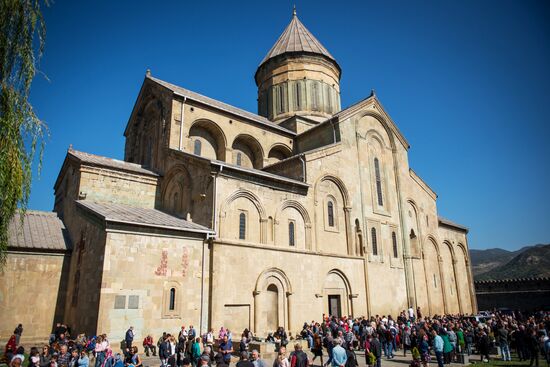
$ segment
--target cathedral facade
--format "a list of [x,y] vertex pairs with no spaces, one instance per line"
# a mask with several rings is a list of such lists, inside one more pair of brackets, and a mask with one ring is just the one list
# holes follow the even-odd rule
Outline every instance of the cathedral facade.
[[[122,337],[129,324],[134,326],[139,336],[156,335],[190,324],[203,331],[224,325],[239,334],[245,327],[262,336],[280,326],[297,333],[304,321],[320,320],[323,314],[362,316],[396,314],[409,307],[420,307],[425,315],[471,313],[477,310],[468,253],[467,228],[437,216],[436,194],[408,165],[408,143],[373,92],[368,97],[342,110],[340,103],[340,66],[326,48],[311,34],[294,14],[290,23],[262,61],[254,76],[258,89],[258,114],[254,114],[158,79],[147,72],[124,133],[126,139],[124,161],[117,160],[69,149],[55,185],[55,213],[67,244],[60,247],[60,284],[56,301],[42,306],[52,323],[65,321],[77,332],[106,333],[114,340]],[[10,293],[10,272],[21,271],[20,247],[23,240],[11,244],[2,292]],[[37,256],[30,251],[23,256]]]

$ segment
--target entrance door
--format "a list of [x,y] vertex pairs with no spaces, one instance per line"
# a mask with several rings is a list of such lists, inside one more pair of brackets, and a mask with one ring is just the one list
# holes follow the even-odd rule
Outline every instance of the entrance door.
[[329,310],[329,314],[332,316],[341,317],[341,304],[340,295],[329,295],[328,298]]

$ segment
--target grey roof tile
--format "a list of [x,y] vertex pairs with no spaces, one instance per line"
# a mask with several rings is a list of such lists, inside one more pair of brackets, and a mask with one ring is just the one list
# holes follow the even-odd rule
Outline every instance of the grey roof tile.
[[465,226],[458,224],[452,221],[440,216],[438,216],[438,219],[439,223],[450,227],[456,227],[454,228],[460,229],[466,232],[469,232],[469,228]]
[[329,52],[312,34],[303,24],[294,13],[291,21],[279,38],[264,58],[260,64],[260,66],[270,59],[282,54],[287,53],[305,52],[319,54],[331,60],[338,65],[334,57]]
[[22,225],[21,226],[20,215],[16,214],[10,222],[8,230],[8,247],[12,249],[26,249],[60,251],[66,251],[72,248],[65,226],[55,212],[48,212],[31,210],[27,210],[24,216]]
[[76,203],[81,207],[95,214],[107,222],[130,224],[152,227],[176,230],[206,233],[214,233],[211,229],[195,223],[179,218],[156,209],[136,207],[117,203],[98,203],[87,200],[80,200]]
[[296,136],[296,133],[290,130],[280,126],[272,122],[268,119],[262,116],[250,112],[225,103],[200,94],[162,80],[148,75],[147,78],[171,90],[176,94],[218,109],[244,118],[261,124],[285,133],[292,136]]
[[79,151],[73,149],[69,149],[67,154],[77,159],[77,160],[81,162],[93,165],[106,167],[138,173],[153,176],[159,176],[154,171],[149,170],[138,164],[133,163],[88,153]]

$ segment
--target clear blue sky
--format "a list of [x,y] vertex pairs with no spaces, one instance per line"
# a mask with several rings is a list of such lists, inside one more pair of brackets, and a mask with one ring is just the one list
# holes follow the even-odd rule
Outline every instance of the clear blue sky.
[[[337,59],[343,70],[341,85],[343,107],[367,97],[372,87],[410,143],[410,165],[438,194],[439,214],[471,228],[470,248],[514,248],[550,241],[550,1],[315,1],[296,1],[299,18]],[[69,144],[78,150],[123,159],[123,132],[147,68],[157,77],[256,113],[256,89],[253,78],[256,67],[291,19],[292,1],[172,1],[57,1],[44,11],[47,25],[46,51],[39,67],[49,80],[39,75],[33,84],[32,101],[39,116],[49,124],[52,135],[46,147],[42,175],[33,181],[30,208],[44,210],[53,209],[53,186]]]

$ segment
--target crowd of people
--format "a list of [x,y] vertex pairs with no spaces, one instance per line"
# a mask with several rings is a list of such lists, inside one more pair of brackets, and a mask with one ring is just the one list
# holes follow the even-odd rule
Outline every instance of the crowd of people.
[[[540,357],[550,364],[550,313],[539,312],[531,315],[494,313],[483,318],[454,315],[423,317],[421,310],[411,308],[400,313],[397,317],[378,315],[369,318],[335,317],[324,316],[319,322],[313,321],[304,323],[302,330],[294,336],[280,327],[265,339],[255,338],[247,328],[242,332],[235,349],[233,345],[234,336],[231,331],[223,327],[217,332],[212,329],[200,336],[194,326],[184,327],[174,334],[166,332],[158,338],[156,343],[151,335],[146,335],[141,343],[146,356],[158,356],[162,367],[227,367],[231,364],[233,355],[239,355],[238,367],[268,367],[268,363],[261,358],[257,350],[249,350],[250,341],[257,340],[275,344],[276,356],[271,367],[304,367],[313,366],[318,357],[322,367],[356,367],[358,363],[357,350],[364,354],[365,364],[370,367],[381,367],[383,359],[391,360],[399,353],[411,355],[411,367],[427,367],[433,359],[440,367],[460,360],[465,355],[479,354],[480,362],[488,362],[491,349],[495,346],[499,347],[502,361],[511,361],[511,351],[515,350],[519,359],[529,361],[531,366],[539,366]],[[6,345],[3,357],[10,367],[143,367],[133,326],[126,331],[121,353],[114,353],[106,334],[88,337],[82,334],[72,337],[70,328],[58,323],[47,344],[40,349],[31,347],[27,361],[24,348],[18,344],[24,329],[19,324]],[[302,349],[306,341],[311,357]]]

